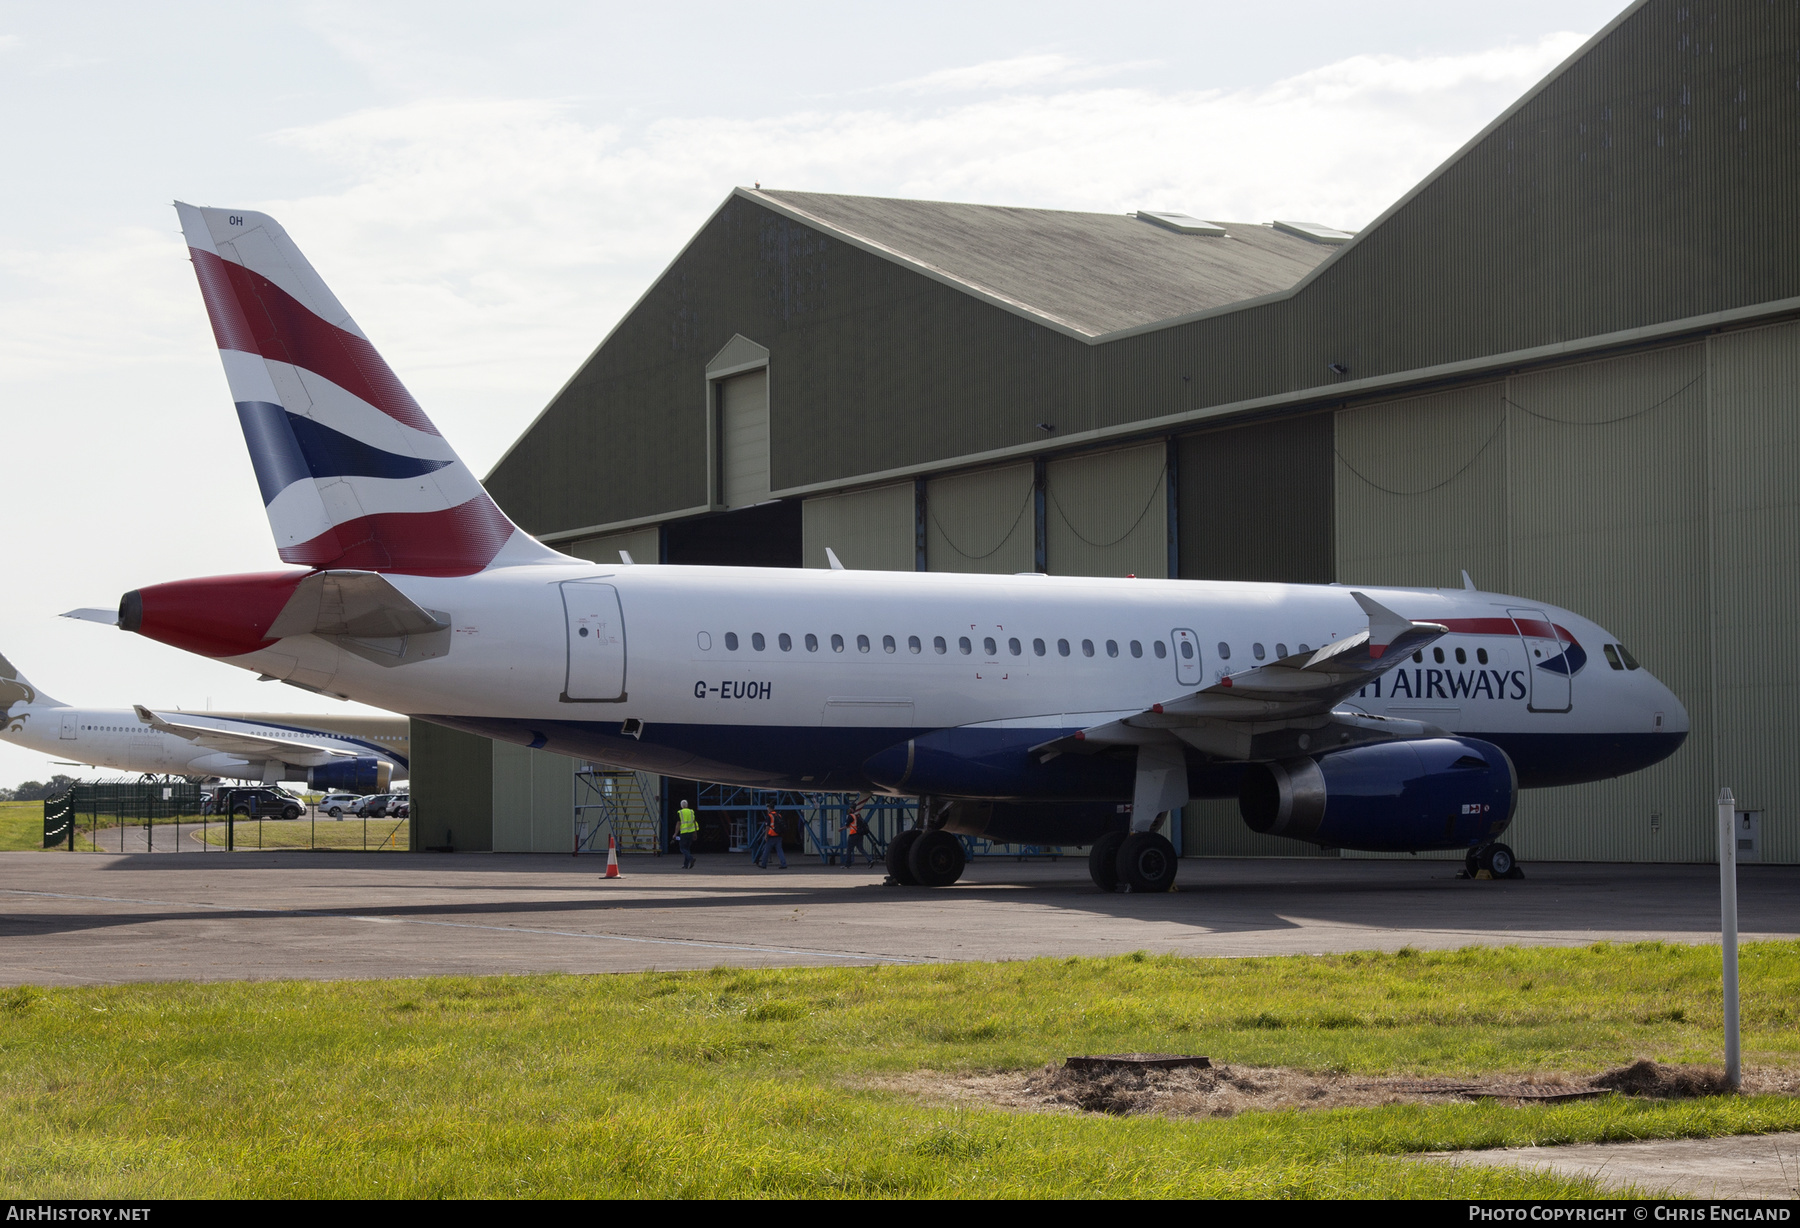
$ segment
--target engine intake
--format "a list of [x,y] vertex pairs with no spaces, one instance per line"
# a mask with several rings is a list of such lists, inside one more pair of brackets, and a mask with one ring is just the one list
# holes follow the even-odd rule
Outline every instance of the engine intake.
[[1517,777],[1509,758],[1496,746],[1476,739],[1443,737],[1366,745],[1312,757],[1249,766],[1243,775],[1239,800],[1241,814],[1252,831],[1302,840],[1326,846],[1371,851],[1410,851],[1471,847],[1492,840],[1508,826],[1516,805]]

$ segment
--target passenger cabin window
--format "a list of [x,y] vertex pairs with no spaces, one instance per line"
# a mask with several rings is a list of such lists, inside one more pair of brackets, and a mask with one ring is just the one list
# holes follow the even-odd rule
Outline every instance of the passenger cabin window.
[[986,656],[991,658],[996,657],[998,653],[998,649],[996,641],[993,637],[984,637],[983,642],[984,651]]
[[697,634],[697,643],[700,650],[705,651],[710,651],[712,644],[711,635],[703,630]]
[[1628,671],[1640,669],[1640,664],[1623,643],[1618,643],[1617,649]]
[[1181,655],[1184,660],[1192,660],[1194,653],[1193,645],[1188,640],[1184,640],[1179,643],[1179,648]]
[[866,634],[859,634],[857,637],[857,645],[859,652],[868,653],[871,647],[870,640]]
[[882,639],[883,648],[885,652],[891,654],[895,652],[897,648],[895,638],[891,635],[884,635]]
[[792,650],[792,639],[788,633],[780,633],[778,637],[778,644],[781,651],[788,652]]
[[760,652],[765,650],[766,646],[766,641],[763,633],[752,633],[751,642],[753,650]]
[[1486,665],[1489,661],[1489,656],[1486,648],[1477,648],[1477,660],[1479,664]]
[[817,636],[812,633],[807,633],[804,638],[805,649],[810,652],[817,652],[819,643]]
[[1454,651],[1455,660],[1459,665],[1466,664],[1467,659],[1465,650],[1459,646]]
[[1092,658],[1095,654],[1095,649],[1093,640],[1085,639],[1081,641],[1083,656]]
[[1132,639],[1129,644],[1130,653],[1133,658],[1142,658],[1143,652],[1141,642]]
[[1036,637],[1033,641],[1033,646],[1034,654],[1040,657],[1046,655],[1046,645],[1044,640]]
[[1060,656],[1067,657],[1071,655],[1071,648],[1068,640],[1064,639],[1057,640],[1058,651]]
[[920,638],[916,635],[908,637],[908,643],[909,651],[914,654],[918,654],[922,652],[922,644]]
[[1257,642],[1252,645],[1253,656],[1256,660],[1260,661],[1265,659],[1265,649],[1263,643]]
[[1008,647],[1011,655],[1016,656],[1022,655],[1023,648],[1020,640],[1014,636],[1008,639]]
[[831,647],[834,652],[842,653],[845,649],[845,642],[841,634],[834,633],[831,637]]
[[739,647],[738,637],[735,632],[727,632],[724,637],[726,648],[731,651],[736,651]]
[[1107,654],[1109,658],[1115,658],[1119,655],[1119,650],[1117,642],[1113,640],[1107,640],[1105,645]]
[[1416,650],[1413,655],[1413,659],[1415,663],[1423,663],[1423,650]]
[[1231,655],[1230,645],[1225,642],[1219,642],[1217,646],[1218,655],[1223,660],[1229,660]]
[[1433,658],[1436,663],[1442,664],[1445,659],[1444,653],[1442,647],[1435,647],[1433,650]]
[[1615,670],[1624,671],[1624,666],[1613,645],[1607,644],[1603,646],[1603,651],[1610,667]]
[[934,652],[939,655],[944,655],[947,651],[947,646],[945,638],[941,636],[936,636],[933,641]]
[[1289,655],[1286,644],[1281,643],[1277,643],[1275,647],[1276,655],[1277,659],[1285,658]]
[[970,655],[972,651],[972,645],[970,639],[966,637],[959,637],[958,644],[959,650],[962,655]]
[[1155,656],[1159,659],[1164,659],[1167,655],[1167,648],[1164,642],[1159,640],[1153,642],[1153,648]]
[[1300,653],[1307,653],[1311,651],[1307,644],[1303,643],[1299,643],[1296,650]]

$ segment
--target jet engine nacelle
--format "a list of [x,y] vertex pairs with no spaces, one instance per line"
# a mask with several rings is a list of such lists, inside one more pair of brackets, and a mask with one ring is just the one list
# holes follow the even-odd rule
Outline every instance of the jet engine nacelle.
[[1471,738],[1444,737],[1365,745],[1317,756],[1249,766],[1244,772],[1239,801],[1241,814],[1252,830],[1333,847],[1370,851],[1411,851],[1474,847],[1495,839],[1510,822],[1517,800],[1517,777],[1510,760],[1498,746]]
[[389,762],[371,757],[361,757],[306,769],[306,781],[309,788],[316,790],[350,792],[362,794],[384,793],[389,791],[393,767]]

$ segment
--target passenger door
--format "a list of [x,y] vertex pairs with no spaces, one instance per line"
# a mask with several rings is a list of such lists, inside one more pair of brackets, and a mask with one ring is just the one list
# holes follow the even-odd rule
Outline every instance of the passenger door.
[[1174,651],[1178,680],[1181,685],[1200,686],[1203,681],[1203,665],[1198,637],[1193,630],[1176,627],[1171,633],[1171,641]]
[[1528,710],[1535,712],[1558,713],[1570,711],[1572,704],[1572,679],[1568,661],[1554,625],[1543,612],[1528,608],[1507,610],[1514,623],[1524,648],[1528,692]]
[[572,581],[561,584],[566,621],[567,667],[564,691],[559,698],[564,702],[623,702],[626,698],[626,642],[621,609],[616,588],[606,582]]

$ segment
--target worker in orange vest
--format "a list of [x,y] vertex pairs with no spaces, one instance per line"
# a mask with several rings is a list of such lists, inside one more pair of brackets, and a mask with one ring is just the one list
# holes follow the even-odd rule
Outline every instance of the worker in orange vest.
[[757,864],[766,870],[771,853],[780,860],[780,868],[784,870],[788,868],[782,841],[782,835],[778,813],[774,804],[770,803],[767,809],[763,834],[763,842],[758,858]]
[[[843,862],[847,869],[854,868],[857,853],[862,850],[862,843],[866,830],[866,825],[861,815],[861,801],[851,804],[844,826],[844,845]],[[865,852],[865,859],[868,864],[873,865],[873,858]]]

